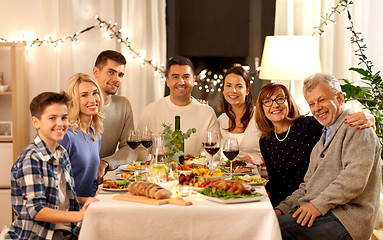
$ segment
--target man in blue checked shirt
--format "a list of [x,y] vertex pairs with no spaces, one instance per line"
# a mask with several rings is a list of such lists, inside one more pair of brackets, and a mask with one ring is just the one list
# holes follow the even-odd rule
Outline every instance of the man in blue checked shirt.
[[11,192],[12,204],[16,217],[9,230],[5,235],[5,239],[77,239],[84,214],[89,204],[96,199],[90,198],[83,203],[82,209],[74,190],[74,182],[71,171],[71,167],[66,150],[56,142],[62,139],[68,128],[67,111],[68,97],[65,93],[44,92],[35,97],[31,102],[30,107],[32,118],[32,122],[37,131],[37,135],[34,140],[23,152],[13,166],[11,172]]

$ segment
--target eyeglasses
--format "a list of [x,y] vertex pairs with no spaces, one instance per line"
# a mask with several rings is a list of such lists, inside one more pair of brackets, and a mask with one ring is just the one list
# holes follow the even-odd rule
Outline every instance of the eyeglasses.
[[262,101],[262,104],[267,107],[271,107],[274,101],[275,102],[277,103],[275,104],[279,104],[279,105],[284,103],[287,98],[287,96],[280,96],[274,99],[266,99]]

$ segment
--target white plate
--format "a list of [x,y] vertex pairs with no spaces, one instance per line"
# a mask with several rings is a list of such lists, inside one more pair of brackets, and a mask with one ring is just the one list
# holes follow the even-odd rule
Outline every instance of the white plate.
[[127,166],[131,164],[122,164],[124,165],[120,165],[117,169],[118,170],[127,172],[125,171],[129,171],[134,172],[134,170],[132,169],[127,169]]
[[217,176],[213,177],[201,177],[206,181],[212,181],[220,179],[224,179],[228,177],[226,176]]
[[[253,182],[253,183],[245,181],[246,180],[237,180],[239,181],[243,181],[243,182],[252,186],[264,185],[264,183],[268,180],[264,180],[260,182]],[[229,178],[225,178],[224,180],[231,180],[230,176]]]
[[128,188],[120,189],[106,188],[105,189],[101,183],[98,187],[103,190],[105,191],[118,192],[124,192],[128,191]]
[[118,180],[122,180],[133,181],[135,180],[133,172],[132,173],[131,172],[132,176],[128,178],[122,178],[121,176],[122,172],[117,172],[115,173],[114,174],[114,178],[112,179]]
[[252,186],[263,185],[264,185],[267,180],[262,180],[264,181],[251,183],[249,182],[248,184]]
[[260,201],[263,197],[264,199],[264,195],[256,197],[240,198],[235,198],[225,199],[221,198],[211,197],[204,195],[203,196],[204,198],[210,201],[211,201],[224,204],[241,203],[253,202]]
[[[253,175],[253,172],[251,168],[248,168],[248,171],[240,172],[233,172],[234,177],[235,176],[239,176],[247,174],[251,175],[252,173]],[[221,171],[228,175],[230,175],[230,168],[223,167],[225,168],[221,168]]]

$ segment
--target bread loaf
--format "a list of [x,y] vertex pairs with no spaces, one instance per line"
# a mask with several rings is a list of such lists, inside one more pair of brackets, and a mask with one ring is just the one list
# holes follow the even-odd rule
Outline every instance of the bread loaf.
[[153,183],[139,182],[134,182],[129,185],[128,189],[131,194],[136,195],[145,196],[149,198],[157,199],[166,199],[171,197],[171,193],[169,190],[165,189],[158,185]]

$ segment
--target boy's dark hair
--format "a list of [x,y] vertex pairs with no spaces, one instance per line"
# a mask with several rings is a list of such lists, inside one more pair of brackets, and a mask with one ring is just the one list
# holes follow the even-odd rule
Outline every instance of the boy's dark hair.
[[41,116],[45,109],[45,108],[54,103],[62,104],[68,106],[69,97],[68,96],[65,92],[58,93],[54,92],[44,92],[40,94],[33,98],[30,104],[30,108],[31,116],[40,119]]
[[112,60],[122,65],[126,65],[126,60],[124,56],[119,52],[112,50],[106,50],[102,52],[101,52],[96,59],[95,66],[101,70],[106,64],[108,59]]
[[167,77],[171,66],[174,65],[186,65],[190,66],[193,73],[194,75],[194,66],[190,59],[182,56],[175,56],[177,57],[173,57],[168,60],[166,68],[166,75]]

